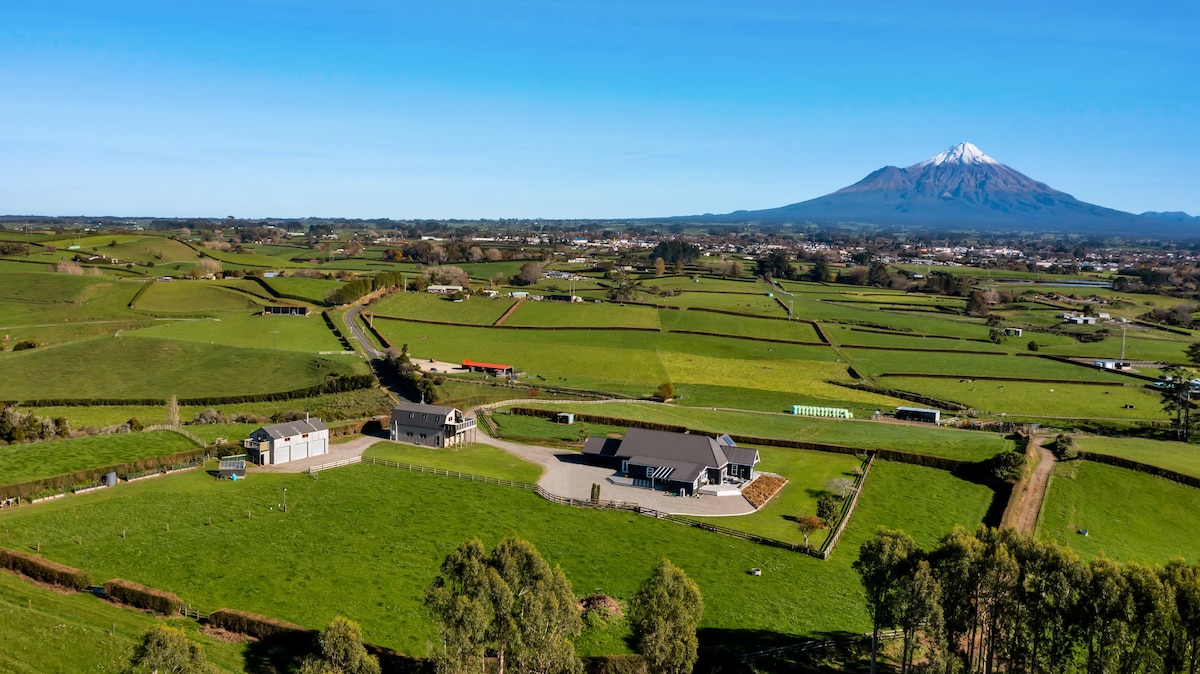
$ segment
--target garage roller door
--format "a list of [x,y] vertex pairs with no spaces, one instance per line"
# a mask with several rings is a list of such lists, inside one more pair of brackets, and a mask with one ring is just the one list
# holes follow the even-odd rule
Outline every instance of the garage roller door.
[[291,461],[291,449],[290,445],[277,445],[273,452],[273,464],[279,464]]
[[299,442],[294,444],[291,453],[293,461],[309,458],[309,447],[310,443],[306,442]]

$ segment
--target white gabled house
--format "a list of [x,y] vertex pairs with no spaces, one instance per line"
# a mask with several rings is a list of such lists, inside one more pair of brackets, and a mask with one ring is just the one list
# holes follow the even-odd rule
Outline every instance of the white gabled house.
[[265,426],[253,432],[243,444],[248,456],[249,460],[259,465],[269,465],[280,464],[326,454],[329,450],[328,428],[319,417]]

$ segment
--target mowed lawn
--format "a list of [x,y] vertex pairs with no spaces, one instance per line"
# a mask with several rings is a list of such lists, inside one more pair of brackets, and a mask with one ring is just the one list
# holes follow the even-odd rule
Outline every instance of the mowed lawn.
[[[0,572],[0,666],[0,670],[13,674],[77,674],[81,672],[120,674],[129,671],[129,662],[143,634],[164,621],[149,614],[116,606],[86,593],[67,594],[39,586],[14,574]],[[164,622],[188,631],[188,638],[202,644],[208,663],[220,672],[244,672],[247,667],[243,644],[225,642],[204,634],[195,621],[179,618]]]
[[564,401],[556,403],[547,401],[522,406],[537,407],[594,415],[678,425],[712,434],[726,433],[756,437],[785,439],[833,444],[870,449],[883,448],[971,461],[987,459],[1000,452],[1012,450],[1015,444],[1001,434],[865,420],[842,420],[724,410],[693,408],[674,405],[625,403],[580,404]]
[[363,455],[404,463],[492,477],[520,482],[535,483],[542,474],[541,466],[529,462],[489,445],[478,443],[473,443],[451,448],[432,448],[387,441],[380,441],[368,448]]
[[29,480],[96,468],[153,457],[169,455],[197,448],[196,444],[182,435],[169,431],[115,434],[2,446],[0,450],[0,484],[13,484]]
[[97,338],[54,347],[0,354],[0,367],[6,375],[0,379],[0,399],[12,400],[107,398],[166,398],[175,393],[178,397],[225,396],[286,391],[318,384],[332,373],[366,372],[366,364],[354,357],[324,357],[266,349],[243,349],[173,340],[123,336]]
[[658,313],[655,309],[633,305],[623,306],[618,304],[586,302],[582,303],[548,302],[525,301],[507,321],[504,325],[556,327],[615,327],[660,328]]
[[240,312],[236,313],[222,313],[210,318],[184,322],[180,321],[161,322],[137,332],[137,336],[164,338],[255,349],[273,349],[314,353],[321,351],[340,351],[344,348],[328,327],[319,313],[313,313],[308,316],[264,316],[257,313]]
[[444,297],[422,292],[410,292],[408,293],[394,293],[371,306],[370,312],[379,317],[387,316],[391,317],[430,320],[477,325],[492,325],[517,301],[510,298],[500,298],[492,299],[476,294],[461,302],[454,302]]
[[204,281],[188,281],[178,280],[167,282],[154,282],[137,300],[134,307],[141,311],[160,313],[194,314],[204,312],[215,312],[252,311],[261,309],[263,303],[250,296],[216,284],[211,284]]
[[1020,416],[1080,419],[1141,419],[1164,420],[1168,417],[1162,410],[1159,395],[1136,384],[1115,387],[1074,384],[978,380],[964,381],[956,379],[905,377],[879,377],[879,383],[890,388],[916,392],[965,404],[979,411]]
[[[760,471],[775,473],[788,479],[788,483],[767,505],[752,514],[730,518],[709,518],[716,524],[799,545],[805,542],[797,527],[796,518],[806,515],[815,516],[817,499],[827,490],[827,484],[830,480],[843,477],[853,479],[853,471],[862,464],[854,456],[822,452],[768,447],[759,447],[761,461],[756,468]],[[810,547],[819,548],[831,532],[826,530],[814,533],[809,540]]]
[[[1087,461],[1058,464],[1051,479],[1038,524],[1038,535],[1076,549],[1085,557],[1104,555],[1117,560],[1161,564],[1176,556],[1192,561],[1200,557],[1200,490],[1139,472]],[[1078,532],[1084,529],[1089,530],[1086,537]]]
[[759,390],[794,393],[836,401],[865,404],[889,404],[889,400],[877,394],[837,386],[830,381],[852,382],[843,363],[802,360],[778,362],[773,361],[730,359],[675,353],[662,353],[661,358],[673,383],[677,385],[694,385],[753,388]]
[[1200,477],[1200,449],[1197,445],[1179,442],[1136,438],[1103,437],[1095,436],[1076,436],[1075,441],[1079,448],[1088,453],[1109,455],[1163,468],[1187,475]]

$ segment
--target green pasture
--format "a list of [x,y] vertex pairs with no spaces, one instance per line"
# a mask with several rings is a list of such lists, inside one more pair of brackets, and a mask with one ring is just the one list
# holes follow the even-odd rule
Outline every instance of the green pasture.
[[[781,306],[773,299],[766,296],[767,291],[763,290],[757,295],[725,293],[691,292],[684,290],[682,294],[671,297],[658,297],[647,294],[640,297],[639,301],[674,307],[686,308],[697,307],[764,316],[787,317],[787,308]],[[796,317],[801,317],[797,310]],[[788,298],[783,297],[785,304]]]
[[1200,477],[1200,446],[1180,442],[1134,438],[1076,435],[1075,440],[1078,447],[1089,454],[1100,454],[1119,457],[1193,476]]
[[808,342],[820,342],[819,338],[814,327],[808,323],[796,321],[785,321],[733,316],[701,311],[659,310],[659,323],[664,331],[682,330],[706,332],[720,334]]
[[501,437],[508,440],[533,442],[538,444],[571,445],[580,449],[588,437],[622,436],[627,429],[623,426],[617,426],[581,421],[569,425],[557,423],[552,419],[541,417],[518,415],[500,412],[493,414],[492,418],[498,429]]
[[[1161,361],[1171,363],[1186,363],[1187,359],[1184,351],[1191,342],[1188,338],[1143,328],[1133,330],[1129,330],[1125,338],[1124,358],[1128,360],[1153,361]],[[1109,328],[1114,333],[1099,342],[1081,343],[1073,339],[1060,346],[1051,346],[1040,350],[1044,352],[1058,355],[1083,356],[1112,359],[1121,358],[1122,350],[1120,329]],[[1041,344],[1047,335],[1039,334],[1033,337]]]
[[307,316],[262,315],[243,311],[238,313],[223,313],[205,319],[159,323],[131,334],[142,336],[245,348],[316,353],[322,351],[342,351],[344,347],[328,327],[319,313],[314,312]]
[[802,394],[816,398],[862,404],[887,404],[887,400],[876,394],[837,386],[830,381],[853,382],[842,363],[801,360],[779,362],[771,361],[708,357],[692,354],[666,352],[659,354],[672,382],[679,386],[695,385],[734,388],[739,387],[784,393]]
[[163,339],[123,336],[83,340],[65,345],[0,354],[0,367],[7,375],[0,379],[0,400],[104,398],[123,398],[224,396],[287,391],[317,384],[331,374],[366,372],[367,365],[353,356],[318,357],[294,352],[239,348]]
[[542,473],[542,468],[536,464],[528,462],[492,446],[480,443],[475,443],[449,448],[431,448],[381,440],[367,449],[365,456],[428,467],[481,475],[520,482],[536,483]]
[[[751,514],[734,518],[711,518],[714,523],[758,535],[800,545],[805,543],[795,521],[798,517],[808,515],[815,516],[817,499],[827,492],[827,484],[830,479],[845,477],[853,480],[853,470],[861,465],[855,457],[848,455],[770,447],[759,447],[761,461],[756,468],[761,471],[776,473],[788,479],[788,483],[766,506]],[[818,549],[832,532],[826,530],[814,533],[809,540],[809,546]]]
[[986,351],[1006,354],[1008,350],[1005,345],[996,345],[988,341],[979,341],[957,338],[953,339],[933,337],[895,332],[883,332],[875,329],[841,324],[824,323],[822,328],[832,341],[841,346],[879,346],[893,348]]
[[[706,599],[701,641],[746,650],[761,641],[839,630],[864,631],[868,626],[857,579],[849,567],[858,545],[880,525],[905,526],[926,545],[956,523],[974,527],[985,509],[991,492],[943,472],[907,466],[878,468],[838,551],[829,562],[632,514],[577,509],[551,504],[529,492],[377,466],[362,465],[323,472],[317,481],[303,475],[257,473],[240,482],[216,481],[200,470],[0,514],[13,542],[40,541],[43,555],[106,577],[118,576],[170,590],[205,610],[229,605],[318,628],[339,613],[362,623],[367,640],[421,656],[434,632],[420,603],[424,587],[433,579],[443,558],[464,539],[479,536],[490,547],[503,535],[518,534],[531,540],[551,562],[562,565],[577,594],[601,592],[627,601],[661,557],[668,557],[697,581]],[[618,638],[581,640],[597,650],[582,655],[625,651],[628,647]],[[429,504],[453,503],[455,508],[434,517]],[[286,486],[289,513],[277,510]],[[752,566],[764,570],[759,578],[746,573]],[[596,564],[596,550],[603,550],[605,564]],[[746,631],[763,633],[748,642]]]
[[199,253],[183,243],[162,236],[146,236],[132,240],[125,241],[112,248],[108,246],[108,240],[97,246],[99,253],[111,258],[116,258],[124,262],[129,261],[140,264],[153,262],[156,267],[176,263],[198,263],[200,257]]
[[476,294],[461,302],[454,302],[444,297],[423,292],[410,292],[406,293],[393,293],[370,307],[370,312],[376,316],[385,316],[481,325],[492,325],[516,302],[510,298],[489,298]]
[[858,549],[882,526],[905,531],[924,549],[930,549],[957,524],[973,530],[982,522],[996,493],[988,487],[956,478],[950,472],[906,464],[878,460],[873,463],[852,518],[828,563],[849,565],[858,558]]
[[[13,574],[0,572],[0,631],[5,635],[0,641],[0,670],[14,674],[76,674],[84,671],[117,674],[129,671],[129,661],[142,635],[163,620],[142,612],[121,608],[85,593],[64,593],[42,587]],[[220,672],[245,672],[244,645],[221,641],[202,633],[194,621],[174,618],[166,623],[187,630],[189,638],[203,645],[208,663]]]
[[641,307],[633,305],[625,306],[614,304],[547,302],[526,301],[511,315],[504,325],[523,326],[585,327],[618,327],[659,328],[658,312],[652,308]]
[[[951,353],[856,349],[852,347],[844,347],[840,350],[848,357],[859,374],[865,377],[873,377],[882,374],[949,374],[969,379],[973,376],[998,376],[1018,378],[1058,379],[1071,381],[1132,382],[1136,380],[1094,368],[1029,356],[989,355],[970,353]],[[996,384],[1007,384],[1002,381]]]
[[154,282],[138,299],[135,305],[136,309],[147,312],[193,314],[205,312],[228,312],[243,311],[247,312],[261,310],[262,302],[251,296],[205,281],[178,281]]
[[882,448],[973,461],[987,459],[1002,451],[1013,450],[1014,443],[1001,434],[936,427],[917,426],[866,420],[844,420],[804,417],[785,414],[695,408],[663,404],[630,403],[574,404],[568,401],[548,402],[521,405],[617,418],[679,425],[711,434],[729,433],[735,435],[826,443],[871,449]]
[[[0,350],[4,350],[21,341],[31,339],[41,346],[56,345],[83,339],[114,335],[150,326],[155,324],[152,320],[143,318],[139,320],[117,320],[113,319],[67,323],[52,323],[30,324],[19,327],[0,327]],[[3,314],[4,303],[0,301],[0,314]]]
[[[877,379],[881,385],[905,391],[910,391],[965,404],[981,412],[1026,417],[1076,419],[1080,420],[1137,419],[1165,420],[1166,416],[1161,410],[1160,398],[1155,392],[1145,389],[1136,381],[1118,387],[1071,384],[908,377],[884,377]],[[1132,409],[1123,407],[1127,404],[1134,405]]]
[[[886,396],[836,387],[832,388],[824,387],[794,391],[778,391],[732,386],[719,386],[700,384],[680,384],[676,386],[677,396],[674,401],[677,405],[700,408],[731,407],[739,409],[772,412],[790,412],[793,405],[808,405],[847,408],[859,419],[870,417],[875,409],[886,409],[899,405],[910,404],[903,400]],[[818,395],[819,390],[831,396]]]
[[[341,281],[298,277],[274,277],[263,280],[273,289],[283,295],[297,296],[316,305],[323,305],[326,296],[330,291],[343,285]],[[281,300],[272,299],[273,303]]]
[[654,352],[643,348],[650,334],[615,331],[525,331],[459,327],[376,320],[376,326],[395,346],[407,343],[414,358],[459,362],[463,359],[511,364],[528,373],[528,383],[587,388],[646,395],[666,379],[665,369]]
[[482,405],[500,401],[530,397],[532,392],[528,386],[512,386],[503,381],[488,377],[479,381],[488,383],[476,383],[452,377],[445,379],[443,384],[437,387],[440,395],[439,404],[450,406],[465,410]]
[[658,286],[663,289],[676,289],[696,294],[707,293],[711,294],[754,295],[763,296],[766,292],[770,292],[757,278],[752,281],[742,281],[701,276],[697,277],[692,274],[677,275],[668,274],[662,277],[645,279],[643,282],[645,286]]
[[[180,406],[180,419],[185,422],[191,421],[195,415],[208,407],[214,407],[229,418],[239,414],[254,414],[266,417],[285,411],[309,412],[314,416],[330,421],[361,418],[388,413],[395,403],[383,389],[372,388],[292,400],[209,406]],[[75,429],[87,427],[102,428],[122,424],[134,417],[145,425],[166,424],[166,405],[153,406],[61,406],[24,408],[39,416],[65,417]],[[209,427],[189,426],[190,432],[203,436],[209,431]],[[238,434],[222,433],[219,426],[215,437],[240,438]]]
[[[1038,524],[1038,535],[1075,549],[1086,557],[1106,556],[1123,561],[1161,564],[1176,556],[1194,561],[1200,555],[1200,490],[1146,474],[1087,461],[1060,463],[1052,476]],[[1089,532],[1086,537],[1078,532],[1084,528]]]
[[235,278],[227,278],[209,282],[209,283],[233,289],[253,296],[260,299],[262,304],[276,304],[280,301],[273,296],[257,282],[246,278],[239,279]]
[[[285,258],[268,255],[259,255],[252,252],[244,253],[238,253],[202,248],[203,253],[208,256],[234,267],[267,268],[295,268],[309,265],[305,263],[294,262],[289,258]],[[314,252],[314,258],[323,259],[325,255]]]
[[158,431],[145,433],[127,433],[48,441],[26,444],[0,446],[0,484],[11,484],[143,459],[174,454],[196,448],[196,444],[182,435],[169,431]]

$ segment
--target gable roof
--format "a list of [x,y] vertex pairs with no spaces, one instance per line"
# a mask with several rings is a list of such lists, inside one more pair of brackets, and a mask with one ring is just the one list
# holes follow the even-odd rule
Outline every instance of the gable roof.
[[441,429],[446,423],[458,410],[452,407],[406,402],[397,405],[392,412],[391,421],[400,425],[431,429]]
[[323,430],[327,430],[327,427],[320,418],[312,418],[306,421],[302,420],[282,423],[269,426],[264,426],[261,430],[272,438],[277,439],[310,433]]
[[725,466],[728,460],[723,450],[716,441],[706,435],[686,434],[638,428],[630,428],[626,434],[619,451],[621,456],[635,456],[665,461],[696,464],[717,468]]

